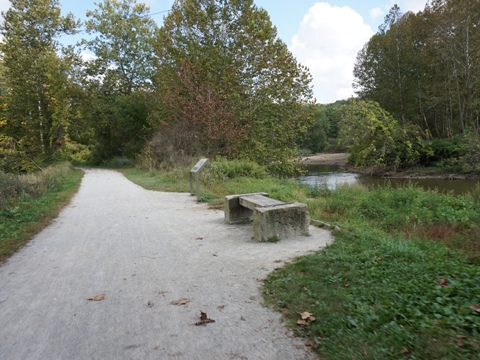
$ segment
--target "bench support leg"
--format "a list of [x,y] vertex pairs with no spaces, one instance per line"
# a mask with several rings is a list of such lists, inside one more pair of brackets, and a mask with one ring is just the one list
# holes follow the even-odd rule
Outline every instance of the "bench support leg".
[[268,207],[259,207],[255,209],[253,217],[254,239],[258,241],[271,241],[296,236],[304,235],[309,235],[309,221],[307,205],[300,203],[292,203],[283,205]]
[[226,196],[224,205],[225,217],[225,221],[230,224],[239,223],[251,220],[253,215],[253,210],[247,208],[242,206],[239,202],[239,198],[243,196],[254,195],[259,195],[268,196],[268,193],[255,193],[253,194],[248,194],[234,195]]

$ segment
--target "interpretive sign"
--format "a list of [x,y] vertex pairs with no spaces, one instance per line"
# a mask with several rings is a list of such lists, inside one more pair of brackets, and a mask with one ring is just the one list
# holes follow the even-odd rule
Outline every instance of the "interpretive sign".
[[196,185],[196,189],[197,201],[201,200],[200,199],[199,183],[198,176],[198,175],[207,163],[209,159],[207,158],[203,158],[195,164],[195,165],[190,171],[190,189],[191,195],[194,195],[193,190],[193,186],[192,179],[194,173],[195,175]]

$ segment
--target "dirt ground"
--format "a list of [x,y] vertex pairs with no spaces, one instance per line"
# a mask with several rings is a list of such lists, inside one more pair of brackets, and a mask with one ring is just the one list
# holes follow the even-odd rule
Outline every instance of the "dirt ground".
[[348,153],[324,153],[320,154],[317,154],[302,158],[302,162],[308,165],[338,165],[342,166],[347,164],[348,158]]
[[[253,229],[251,224],[229,225],[225,223],[223,211],[209,209],[189,194],[148,191],[132,183],[117,171],[87,170],[78,193],[54,222],[0,268],[0,356],[1,360],[60,359],[183,359],[187,360],[220,359],[310,359],[316,357],[305,344],[305,340],[294,337],[281,321],[280,314],[264,306],[260,289],[263,280],[270,272],[297,257],[320,249],[334,240],[329,231],[310,226],[310,235],[281,240],[276,243],[260,243],[252,240]],[[206,313],[205,318],[216,321],[196,326],[202,320],[200,311]]]

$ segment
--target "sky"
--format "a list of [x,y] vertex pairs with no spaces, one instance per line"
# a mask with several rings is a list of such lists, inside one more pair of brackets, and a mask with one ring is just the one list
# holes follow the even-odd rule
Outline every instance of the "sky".
[[[353,79],[353,69],[356,56],[363,46],[378,29],[389,9],[396,3],[403,12],[411,11],[416,12],[423,10],[427,0],[328,0],[321,1],[308,0],[255,0],[256,5],[263,8],[268,12],[273,24],[277,27],[278,35],[289,48],[298,61],[309,68],[313,78],[313,85],[314,95],[318,103],[329,103],[348,98],[354,95],[352,87]],[[95,3],[102,0],[59,0],[63,14],[70,12],[78,19],[85,20],[85,11],[95,9]],[[174,0],[136,0],[148,4],[153,18],[160,27],[167,12],[171,7]],[[6,11],[11,3],[7,0],[0,0],[0,11]],[[78,39],[67,39],[72,43],[80,40],[83,35],[77,35]]]

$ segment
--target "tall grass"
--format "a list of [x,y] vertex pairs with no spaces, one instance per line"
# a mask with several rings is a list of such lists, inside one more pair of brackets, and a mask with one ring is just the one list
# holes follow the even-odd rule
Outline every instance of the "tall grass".
[[49,167],[39,173],[24,175],[15,175],[0,173],[0,263],[5,260],[24,245],[31,237],[49,223],[52,219],[56,217],[61,208],[67,203],[78,188],[83,175],[82,171],[73,169],[68,163]]

